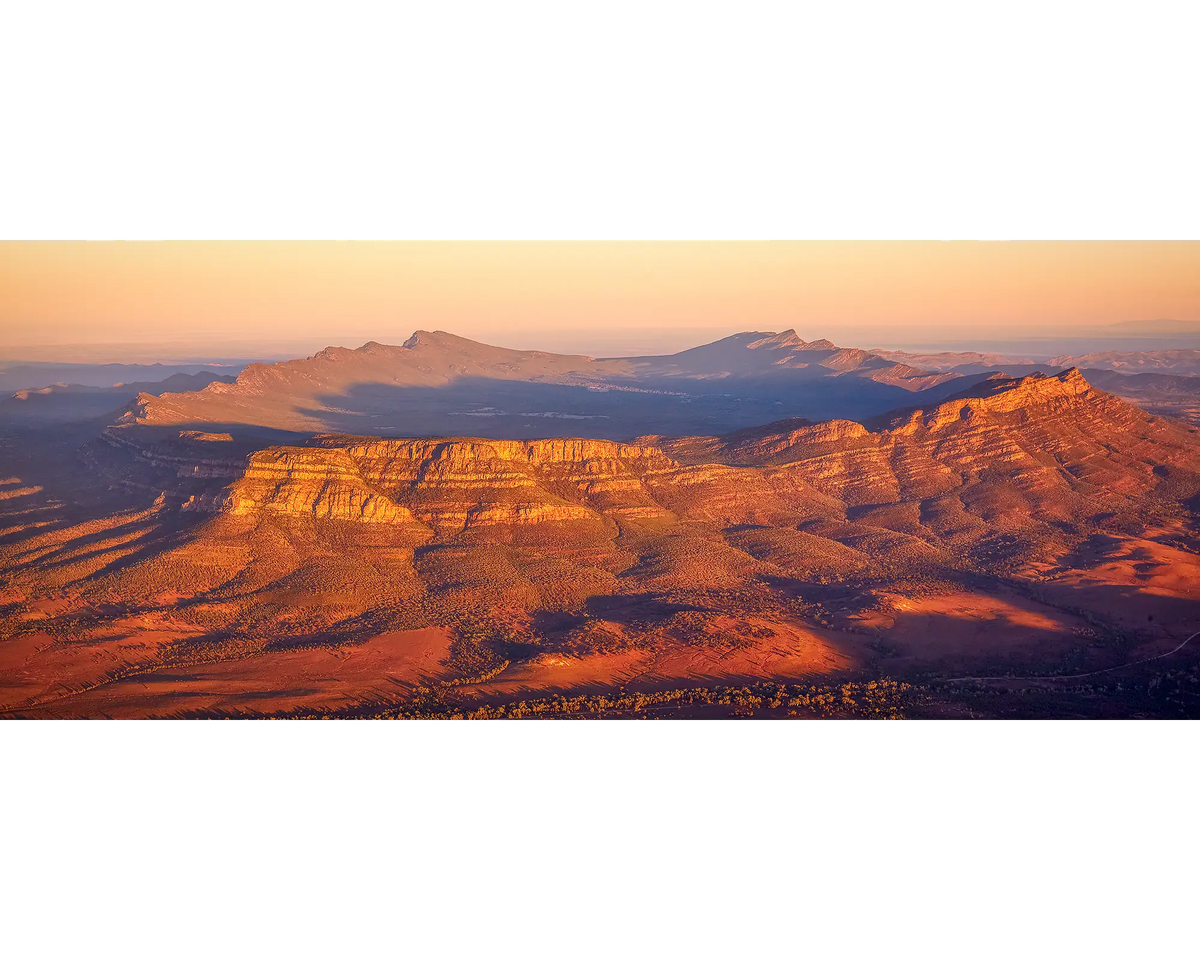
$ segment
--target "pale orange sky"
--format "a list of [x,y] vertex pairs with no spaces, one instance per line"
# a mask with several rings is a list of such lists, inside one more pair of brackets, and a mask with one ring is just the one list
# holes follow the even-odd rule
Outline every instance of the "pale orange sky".
[[399,343],[415,329],[439,329],[506,346],[616,354],[677,349],[740,330],[795,330],[806,339],[825,337],[859,346],[1082,333],[1107,323],[1152,319],[1200,320],[1200,243],[1079,242],[1047,243],[918,242],[608,243],[363,243],[309,242],[28,243],[0,243],[0,355],[17,356],[41,346],[169,343],[192,346],[208,354],[258,352],[285,352],[299,344],[356,346],[369,339]]

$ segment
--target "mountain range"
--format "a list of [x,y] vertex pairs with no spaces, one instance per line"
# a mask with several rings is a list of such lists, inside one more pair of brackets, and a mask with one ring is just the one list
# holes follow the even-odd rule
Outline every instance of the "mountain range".
[[67,385],[79,387],[108,388],[127,383],[159,384],[176,375],[192,376],[207,373],[217,376],[236,375],[249,361],[230,360],[219,363],[153,363],[149,364],[28,362],[7,363],[0,367],[0,392],[13,393],[24,390],[37,390],[52,385]]
[[108,419],[115,417],[139,396],[154,393],[199,390],[215,382],[232,383],[236,377],[204,370],[193,374],[173,373],[160,380],[128,383],[119,382],[109,386],[95,386],[73,383],[57,383],[34,389],[23,389],[0,401],[0,421],[15,425],[37,425],[84,420],[110,415]]
[[780,333],[744,333],[670,356],[601,359],[493,347],[444,333],[419,331],[399,347],[370,342],[357,349],[330,348],[306,359],[271,365],[251,364],[229,385],[216,383],[199,392],[140,397],[128,419],[143,425],[218,424],[237,433],[304,435],[323,431],[399,435],[474,434],[493,437],[580,436],[625,439],[653,430],[685,432],[733,429],[789,415],[823,418],[835,415],[868,416],[905,403],[913,392],[936,397],[955,375],[925,371],[822,340],[806,343],[791,330]]
[[[1200,666],[1186,640],[1200,625],[1200,430],[1180,419],[1155,415],[1095,386],[1078,368],[1042,374],[936,372],[788,332],[743,334],[667,357],[598,359],[495,348],[445,334],[418,332],[403,345],[328,349],[303,360],[247,367],[235,380],[181,393],[141,394],[106,424],[82,424],[44,438],[28,431],[0,435],[7,476],[0,476],[0,713],[15,716],[325,716],[660,715],[1159,716],[1193,715]],[[1173,674],[1139,665],[1163,657]]]

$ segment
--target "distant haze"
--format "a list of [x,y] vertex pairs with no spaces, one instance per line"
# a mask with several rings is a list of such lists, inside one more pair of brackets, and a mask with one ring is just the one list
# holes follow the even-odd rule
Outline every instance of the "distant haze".
[[304,355],[330,344],[356,346],[369,340],[400,343],[416,329],[439,329],[502,346],[610,356],[671,352],[742,330],[797,330],[801,337],[870,347],[1025,339],[1182,334],[1200,320],[1200,243],[1077,242],[647,243],[404,243],[266,242],[74,243],[0,243],[0,358],[134,360]]

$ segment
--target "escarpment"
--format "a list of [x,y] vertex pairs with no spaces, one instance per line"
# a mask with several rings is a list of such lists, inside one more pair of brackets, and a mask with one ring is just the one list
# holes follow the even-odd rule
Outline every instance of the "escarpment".
[[241,475],[245,468],[250,448],[244,444],[236,442],[229,434],[184,430],[157,434],[135,433],[120,425],[106,429],[99,437],[99,444],[130,454],[138,462],[152,469],[172,474],[181,479],[235,478]]
[[[706,522],[730,526],[842,522],[859,507],[920,502],[919,515],[950,529],[974,528],[962,511],[992,521],[1003,515],[1019,526],[1031,519],[1053,523],[1101,510],[1117,510],[1169,483],[1175,498],[1200,492],[1200,431],[1154,417],[1094,388],[1074,369],[1054,377],[992,378],[932,408],[899,411],[867,423],[838,419],[815,423],[795,419],[715,437],[644,437],[633,443],[588,439],[497,440],[473,438],[380,438],[325,434],[299,445],[262,448],[239,459],[225,435],[184,432],[138,441],[140,427],[112,429],[107,442],[133,449],[135,457],[194,486],[182,491],[185,509],[245,516],[264,514],[374,523],[408,524],[449,534],[479,527],[571,522],[598,525],[612,532],[627,524]],[[224,489],[199,484],[204,476],[223,479],[236,475]],[[925,520],[905,522],[905,529],[932,536]]]
[[875,504],[936,497],[982,481],[1002,482],[1021,494],[1024,507],[1061,513],[1072,496],[1119,500],[1155,489],[1168,466],[1191,476],[1200,475],[1199,432],[1187,425],[1155,417],[1091,386],[1076,369],[1052,377],[992,378],[932,408],[899,412],[865,424],[836,420],[813,424],[786,422],[713,438],[660,439],[664,451],[688,463],[710,460],[739,465],[762,464],[769,477],[791,472],[819,491],[850,504]]
[[235,516],[266,512],[323,519],[386,523],[415,523],[412,512],[369,486],[363,479],[354,462],[344,451],[297,448],[272,448],[253,454],[243,477],[230,487],[224,499],[219,501],[219,509]]
[[273,447],[252,454],[243,475],[219,495],[189,501],[189,509],[212,509],[239,516],[261,512],[326,519],[425,524],[448,531],[484,526],[554,522],[603,522],[605,516],[667,517],[671,515],[651,496],[649,485],[670,481],[681,467],[656,448],[589,440],[505,441],[459,440],[383,440],[321,436],[305,447]]

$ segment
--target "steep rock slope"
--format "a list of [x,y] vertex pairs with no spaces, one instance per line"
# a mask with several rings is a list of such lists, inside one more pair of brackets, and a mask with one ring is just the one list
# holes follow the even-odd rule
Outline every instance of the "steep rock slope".
[[999,375],[938,406],[894,414],[866,424],[843,421],[770,425],[715,438],[662,439],[663,450],[687,463],[710,460],[739,465],[768,465],[796,473],[819,490],[853,504],[875,504],[924,499],[972,485],[988,484],[995,499],[1013,498],[1025,508],[1050,516],[1141,496],[1168,482],[1187,490],[1200,479],[1200,432],[1189,426],[1153,416],[1091,386],[1075,368],[1053,377],[1034,375],[1016,380]]
[[389,523],[415,523],[412,513],[370,487],[363,479],[356,464],[346,452],[341,450],[312,450],[300,448],[272,448],[252,454],[243,475],[214,506],[233,515],[251,515],[264,511],[323,519]]
[[792,420],[718,436],[650,437],[631,443],[591,440],[386,439],[335,434],[257,447],[224,431],[119,425],[91,452],[86,481],[99,486],[114,475],[138,484],[132,508],[81,519],[66,515],[62,469],[40,468],[5,448],[12,472],[0,481],[15,496],[0,500],[0,709],[21,715],[121,715],[358,710],[449,697],[527,696],[527,692],[673,686],[785,676],[810,678],[850,670],[915,679],[1105,669],[1163,654],[1200,627],[1200,537],[1195,526],[1200,477],[1200,434],[1184,425],[1144,414],[1068,372],[1060,376],[988,379],[945,401],[861,422]]
[[946,546],[1014,532],[1052,536],[1056,524],[1082,530],[1110,518],[1179,518],[1179,502],[1200,492],[1200,431],[1152,416],[1090,386],[1076,370],[1055,377],[995,378],[935,407],[898,412],[873,422],[833,421],[815,424],[793,421],[718,437],[646,438],[636,445],[592,440],[497,441],[476,439],[400,440],[321,435],[302,447],[271,447],[252,455],[244,473],[220,495],[197,498],[190,507],[244,514],[271,511],[282,515],[427,524],[443,537],[478,527],[559,522],[626,526],[696,522],[804,527],[843,544],[865,534],[862,524]]
[[305,447],[272,447],[252,454],[243,474],[220,495],[194,499],[191,507],[241,515],[264,511],[299,517],[386,522],[419,521],[450,532],[491,525],[574,521],[601,522],[605,516],[667,516],[667,512],[650,497],[646,483],[679,468],[657,449],[591,440],[493,441],[463,439],[441,440],[387,440],[321,436]]

